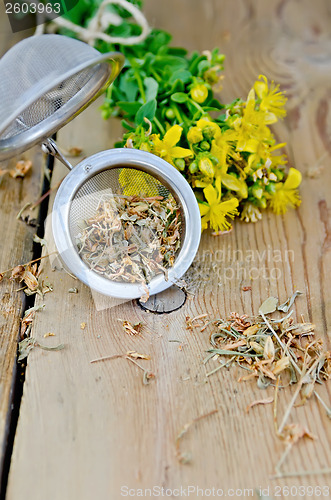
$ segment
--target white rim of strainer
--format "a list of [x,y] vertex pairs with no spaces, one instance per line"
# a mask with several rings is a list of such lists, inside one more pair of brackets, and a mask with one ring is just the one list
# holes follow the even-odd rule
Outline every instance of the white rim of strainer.
[[[0,161],[6,160],[20,153],[29,149],[43,140],[49,137],[74,118],[90,105],[116,78],[120,72],[124,64],[125,60],[124,55],[118,52],[113,52],[102,54],[94,49],[98,56],[72,68],[44,87],[41,93],[26,100],[23,105],[15,110],[0,127]],[[19,116],[23,112],[30,106],[65,80],[84,70],[103,62],[108,63],[110,70],[104,78],[99,80],[99,86],[97,81],[93,82],[93,73],[88,83],[94,82],[90,90],[82,95],[83,88],[62,107],[53,115],[47,117],[26,131],[5,139],[1,139],[1,135]],[[56,36],[63,37],[63,35],[53,35]]]
[[185,220],[185,233],[182,245],[173,267],[168,268],[168,281],[165,281],[163,274],[157,275],[147,286],[151,296],[170,287],[180,279],[190,266],[198,250],[201,234],[201,219],[197,201],[191,187],[181,173],[174,167],[164,160],[148,152],[125,148],[120,148],[100,152],[80,162],[67,176],[62,182],[54,201],[52,216],[52,226],[55,243],[61,259],[70,272],[92,289],[102,294],[116,298],[131,300],[139,298],[147,292],[141,284],[121,283],[113,281],[93,271],[81,259],[72,241],[70,234],[69,219],[71,204],[78,190],[93,176],[105,170],[123,167],[137,168],[157,178],[172,192],[181,204]]

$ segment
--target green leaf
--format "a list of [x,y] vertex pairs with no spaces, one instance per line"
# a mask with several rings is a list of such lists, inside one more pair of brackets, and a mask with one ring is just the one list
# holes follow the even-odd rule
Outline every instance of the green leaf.
[[176,47],[169,47],[168,52],[169,55],[172,55],[181,57],[185,57],[188,51],[184,48]]
[[126,99],[131,102],[136,100],[137,95],[139,90],[138,85],[134,78],[128,75],[128,71],[120,81],[120,86],[119,84],[120,89],[125,95]]
[[178,80],[185,84],[189,82],[192,78],[192,77],[191,73],[187,70],[183,70],[181,69],[174,72],[173,73],[169,80],[169,83],[172,84]]
[[219,111],[219,108],[214,107],[210,106],[203,106],[203,110],[207,112],[215,111]]
[[203,73],[204,71],[210,67],[210,64],[208,60],[203,60],[199,62],[198,66],[198,70],[199,74]]
[[220,101],[214,98],[212,99],[208,102],[209,107],[210,106],[216,108],[219,110],[223,109],[226,107],[221,103],[220,102]]
[[139,110],[137,112],[135,118],[135,122],[138,126],[139,125],[143,123],[145,117],[151,121],[152,121],[155,115],[157,104],[156,100],[152,99],[141,106]]
[[135,130],[135,127],[133,126],[125,120],[121,120],[121,123],[122,127],[131,132]]
[[188,99],[188,95],[186,93],[180,92],[176,92],[171,96],[171,100],[178,103],[183,103],[187,101]]
[[165,56],[161,56],[157,55],[155,59],[154,67],[162,70],[166,68],[166,67],[170,67],[172,71],[172,72],[182,68],[182,69],[186,69],[187,67],[187,60],[181,57],[167,55]]
[[150,37],[151,39],[151,43],[149,43],[148,48],[149,51],[155,54],[157,53],[159,49],[167,45],[168,45],[172,38],[172,36],[168,33],[164,31],[159,31],[153,30]]
[[130,115],[131,115],[135,116],[137,112],[141,106],[141,103],[135,101],[133,102],[119,101],[118,103],[117,101],[117,106]]
[[147,102],[151,100],[156,99],[158,92],[158,87],[159,87],[158,83],[154,78],[150,77],[146,77],[144,80],[144,84],[146,91],[145,93]]

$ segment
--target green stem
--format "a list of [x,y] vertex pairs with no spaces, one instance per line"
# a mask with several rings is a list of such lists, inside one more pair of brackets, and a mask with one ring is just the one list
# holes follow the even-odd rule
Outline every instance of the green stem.
[[164,128],[156,116],[153,119],[153,120],[159,129],[163,136],[164,134],[165,136],[165,130]]
[[143,83],[143,82],[140,75],[138,70],[135,70],[134,73],[135,76],[137,81],[139,90],[144,103],[146,102],[146,97],[144,88]]
[[189,102],[195,106],[200,112],[202,115],[206,114],[206,113],[201,106],[192,99],[189,99]]
[[161,82],[162,80],[162,79],[156,72],[153,68],[150,68],[150,71],[151,73],[158,82]]
[[176,117],[180,125],[180,123],[188,125],[189,124],[189,120],[184,116],[181,114],[177,106],[176,105],[172,105],[174,106],[171,106],[171,110],[172,108],[174,112]]

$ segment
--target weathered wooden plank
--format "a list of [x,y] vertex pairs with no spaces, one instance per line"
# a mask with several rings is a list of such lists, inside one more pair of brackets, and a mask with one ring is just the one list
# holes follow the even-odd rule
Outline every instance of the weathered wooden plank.
[[[326,339],[330,328],[330,292],[327,281],[330,258],[328,197],[331,181],[328,168],[330,115],[327,104],[329,84],[325,76],[331,69],[324,57],[324,74],[318,60],[305,52],[312,39],[319,44],[320,54],[326,54],[328,47],[325,41],[330,14],[327,2],[300,2],[300,16],[296,15],[299,4],[294,1],[214,1],[170,0],[166,2],[147,2],[147,12],[153,23],[174,33],[176,43],[201,50],[219,45],[228,56],[223,99],[246,95],[254,79],[263,71],[270,77],[283,76],[282,84],[289,88],[291,114],[276,131],[282,141],[288,141],[289,160],[305,173],[323,156],[325,164],[322,174],[313,180],[305,175],[302,190],[303,203],[299,210],[290,212],[283,218],[268,214],[256,226],[236,222],[232,232],[218,239],[204,233],[194,276],[197,281],[196,294],[179,310],[167,315],[149,314],[132,301],[97,312],[89,289],[62,271],[52,272],[50,262],[43,262],[44,272],[54,284],[54,292],[45,296],[46,308],[35,317],[33,336],[50,345],[65,342],[66,350],[53,353],[35,349],[30,355],[7,495],[8,500],[18,500],[28,493],[34,500],[59,499],[120,498],[122,487],[151,488],[155,485],[172,489],[182,487],[252,489],[270,485],[270,497],[276,484],[292,486],[327,485],[329,477],[321,475],[283,479],[276,482],[268,479],[284,447],[274,436],[272,406],[256,407],[247,415],[244,410],[251,401],[272,395],[272,390],[259,391],[254,383],[239,383],[239,368],[219,372],[206,380],[206,372],[216,366],[212,361],[205,367],[202,362],[209,344],[209,331],[185,330],[185,317],[207,313],[210,318],[223,317],[233,311],[254,313],[265,298],[272,294],[284,300],[297,288],[305,293],[295,304],[295,313],[304,315],[317,325],[316,331]],[[288,471],[329,467],[331,462],[329,421],[317,400],[293,411],[293,420],[303,422],[318,440],[301,442],[292,452],[285,466]],[[100,120],[96,105],[59,133],[59,143],[66,147],[83,146],[85,156],[110,147],[119,132]],[[149,354],[152,361],[140,361],[157,375],[148,387],[142,385],[142,371],[127,360],[121,358],[90,364],[90,360],[107,355],[124,354],[129,350]],[[192,465],[180,465],[176,456],[175,438],[185,424],[215,409],[219,412],[194,425],[181,442],[181,452],[190,451],[193,458]],[[256,25],[271,21],[280,36],[272,39],[273,47],[268,49],[268,38],[258,41],[254,36]],[[119,320],[144,323],[143,337],[130,337],[125,333]],[[283,35],[290,30],[295,48],[295,67],[292,59],[287,62]],[[315,67],[319,68],[320,84],[304,97],[298,97],[297,89],[317,79]],[[291,398],[290,391],[280,391],[279,415]],[[66,172],[59,164],[54,171],[53,186]],[[323,386],[317,390],[327,402],[328,390]],[[79,294],[68,294],[68,288],[78,287]],[[301,78],[303,66],[307,71],[304,85]],[[253,290],[244,293],[242,287],[249,284]],[[50,330],[56,337],[42,338]],[[46,239],[52,238],[48,227]],[[200,497],[192,492],[191,499]]]
[[[0,163],[0,169],[12,169],[18,160],[24,158],[33,162],[32,171],[23,179],[15,179],[6,174],[0,179],[0,225],[1,229],[0,248],[0,272],[22,263],[29,261],[32,257],[33,238],[36,228],[29,227],[23,222],[16,219],[16,215],[27,202],[33,202],[38,198],[41,188],[41,172],[42,154],[35,149],[8,162]],[[23,292],[16,292],[20,285],[4,279],[0,284],[0,418],[0,471],[2,471],[4,456],[11,413],[12,386],[15,376],[17,340],[19,329],[20,319],[25,302]],[[4,11],[4,4],[0,3],[0,57],[4,54],[9,48],[21,38],[22,34],[15,35],[11,32],[9,23]],[[34,216],[38,218],[38,210],[34,212]]]

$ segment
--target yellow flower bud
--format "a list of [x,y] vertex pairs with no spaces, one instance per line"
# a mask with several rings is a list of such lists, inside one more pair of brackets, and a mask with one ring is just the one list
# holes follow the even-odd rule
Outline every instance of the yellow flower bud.
[[204,102],[206,99],[208,95],[208,91],[207,87],[203,84],[197,84],[190,91],[192,99],[196,102],[200,104]]
[[212,161],[207,157],[200,159],[199,164],[199,168],[201,172],[202,173],[206,176],[210,178],[213,178],[215,173],[214,167]]
[[199,142],[203,140],[203,135],[201,130],[197,127],[191,127],[188,132],[187,135],[187,139],[189,142],[194,144]]

